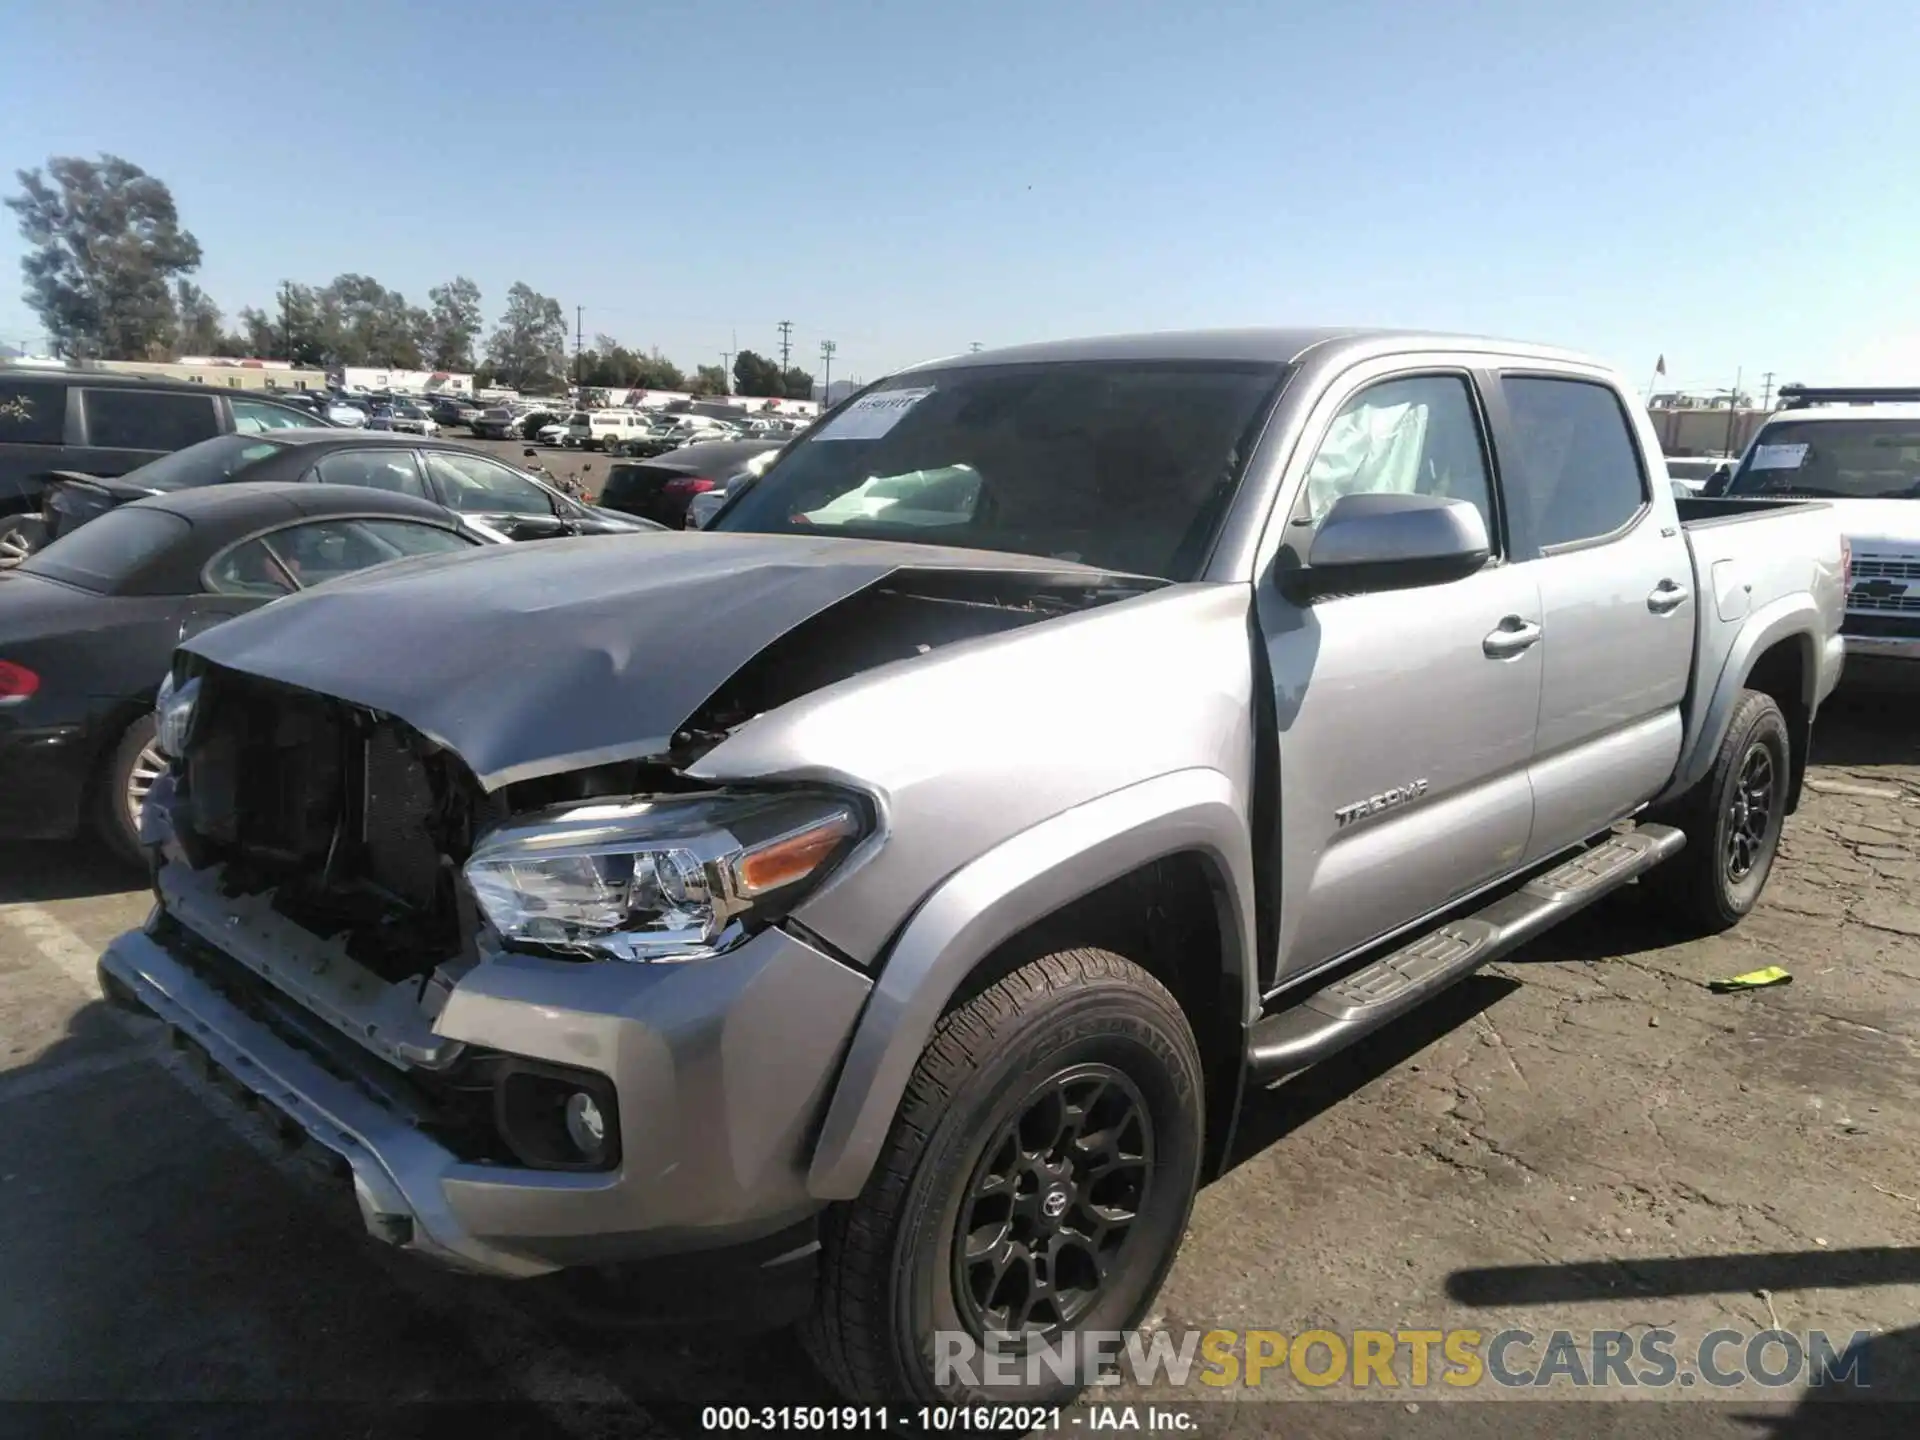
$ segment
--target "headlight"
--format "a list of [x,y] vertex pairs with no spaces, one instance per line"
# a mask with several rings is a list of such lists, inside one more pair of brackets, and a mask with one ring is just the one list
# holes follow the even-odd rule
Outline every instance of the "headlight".
[[506,943],[531,948],[639,961],[677,961],[708,957],[736,942],[749,922],[776,919],[828,874],[864,832],[862,815],[851,800],[818,794],[772,795],[722,792],[703,796],[646,798],[557,807],[490,834],[477,845],[464,870],[477,902]]
[[171,671],[161,684],[156,701],[156,745],[161,752],[174,758],[183,757],[199,692],[200,682],[198,676],[176,689]]

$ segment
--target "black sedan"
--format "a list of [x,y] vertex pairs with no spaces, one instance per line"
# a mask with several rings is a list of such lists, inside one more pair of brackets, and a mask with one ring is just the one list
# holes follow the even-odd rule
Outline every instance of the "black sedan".
[[162,765],[154,746],[153,702],[177,643],[212,624],[339,575],[398,558],[465,550],[487,542],[483,535],[440,506],[412,496],[338,485],[244,484],[182,491],[121,506],[75,534],[59,539],[0,577],[0,839],[68,838],[90,822],[114,850],[136,857],[138,808]]
[[756,457],[781,448],[782,440],[739,440],[691,444],[646,460],[616,460],[610,467],[600,497],[601,506],[673,528],[682,528],[693,496],[721,487]]
[[582,504],[533,476],[461,444],[414,436],[332,428],[218,437],[187,448],[112,479],[59,471],[50,480],[45,501],[50,536],[57,538],[122,504],[148,496],[237,481],[304,481],[359,486],[431,500],[519,541],[568,535],[624,533],[656,527],[650,522]]

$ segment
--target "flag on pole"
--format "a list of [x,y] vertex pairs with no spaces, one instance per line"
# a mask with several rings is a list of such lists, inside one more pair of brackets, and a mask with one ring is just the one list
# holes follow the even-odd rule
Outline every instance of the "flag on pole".
[[1658,358],[1656,366],[1656,375],[1664,377],[1668,373],[1663,353]]

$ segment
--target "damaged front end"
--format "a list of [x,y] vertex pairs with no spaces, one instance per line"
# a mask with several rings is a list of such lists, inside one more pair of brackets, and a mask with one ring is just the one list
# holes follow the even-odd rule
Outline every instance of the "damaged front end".
[[[815,1215],[806,1152],[873,977],[790,916],[797,905],[886,843],[885,797],[810,778],[703,781],[688,773],[709,750],[760,716],[854,676],[1135,595],[1158,582],[1039,566],[899,565],[890,555],[798,587],[814,599],[803,612],[737,621],[753,645],[731,654],[625,611],[616,644],[609,577],[577,615],[552,602],[559,580],[516,609],[499,585],[467,590],[490,612],[500,656],[536,655],[527,672],[453,670],[488,646],[438,612],[433,590],[458,570],[421,568],[403,585],[326,588],[202,634],[182,651],[160,707],[160,739],[173,761],[149,799],[144,825],[160,906],[144,932],[121,937],[101,962],[106,982],[161,1017],[285,1123],[347,1162],[373,1234],[498,1275],[755,1240]],[[366,649],[422,657],[411,682],[370,655],[351,665],[352,631],[381,638]],[[666,698],[645,688],[646,671],[675,672]],[[521,571],[556,564],[530,552]]]

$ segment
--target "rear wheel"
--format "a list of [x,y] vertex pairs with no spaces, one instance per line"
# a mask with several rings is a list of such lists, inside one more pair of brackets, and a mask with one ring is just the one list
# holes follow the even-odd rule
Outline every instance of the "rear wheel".
[[[1063,1356],[1079,1331],[1127,1331],[1144,1317],[1173,1261],[1199,1176],[1203,1121],[1201,1063],[1191,1028],[1175,999],[1147,971],[1111,952],[1076,948],[1033,961],[946,1014],[919,1060],[885,1149],[860,1198],[831,1210],[824,1227],[820,1294],[802,1335],[815,1363],[840,1391],[858,1401],[1066,1403],[1089,1377],[1062,1379],[1040,1355]],[[979,1348],[989,1333],[1009,1336],[999,1344],[1017,1384],[991,1384]]]
[[1752,910],[1766,884],[1782,832],[1791,775],[1791,746],[1785,717],[1771,696],[1749,689],[1739,699],[1711,771],[1686,797],[1657,819],[1684,829],[1689,843],[1678,856],[1650,872],[1645,882],[1693,933],[1716,933],[1734,926]]
[[167,762],[155,744],[156,724],[154,713],[148,712],[133,721],[110,753],[96,784],[95,827],[101,838],[118,856],[137,864],[144,858],[139,836],[139,813],[153,784],[165,770]]

